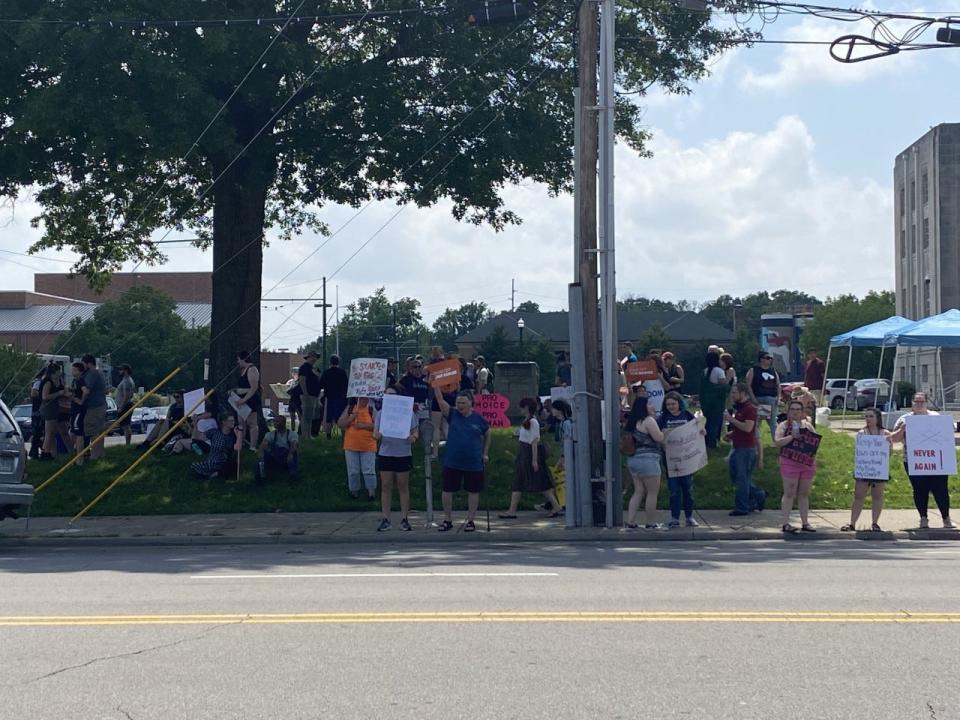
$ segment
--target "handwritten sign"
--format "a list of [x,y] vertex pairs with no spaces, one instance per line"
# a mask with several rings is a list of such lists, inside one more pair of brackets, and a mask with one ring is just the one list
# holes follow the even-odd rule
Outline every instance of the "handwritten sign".
[[700,425],[696,419],[666,431],[664,442],[668,477],[681,477],[693,474],[707,465],[708,458],[705,443],[705,439],[700,430]]
[[390,394],[385,394],[383,398],[382,407],[378,416],[379,430],[384,437],[400,439],[406,439],[410,436],[413,416],[413,407],[414,401],[413,397]]
[[915,476],[928,475],[949,475],[957,473],[956,449],[952,417],[948,415],[909,415],[905,417],[906,426],[905,451],[908,473]]
[[428,366],[428,380],[430,385],[436,388],[447,389],[452,392],[460,387],[461,373],[461,366],[459,360],[454,359],[432,364]]
[[861,480],[889,480],[890,444],[885,436],[869,435],[857,435],[856,440],[854,466],[854,478]]
[[511,427],[510,420],[506,417],[506,412],[510,405],[508,398],[499,394],[481,394],[474,397],[474,410],[481,415],[491,427]]
[[348,388],[347,397],[368,398],[381,398],[385,391],[387,368],[387,360],[374,358],[356,358],[351,361],[350,371],[348,379]]
[[628,385],[632,385],[636,383],[659,378],[655,361],[650,360],[640,361],[627,363],[624,368],[625,377]]
[[790,444],[780,448],[780,456],[808,467],[815,467],[815,458],[822,436],[803,428]]

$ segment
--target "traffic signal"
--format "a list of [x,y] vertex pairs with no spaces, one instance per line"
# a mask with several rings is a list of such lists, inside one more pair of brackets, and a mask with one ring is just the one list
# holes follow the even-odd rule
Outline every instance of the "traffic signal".
[[483,7],[472,12],[468,17],[468,23],[472,26],[482,26],[509,23],[524,20],[530,16],[530,11],[526,4],[515,0],[505,2],[485,2]]

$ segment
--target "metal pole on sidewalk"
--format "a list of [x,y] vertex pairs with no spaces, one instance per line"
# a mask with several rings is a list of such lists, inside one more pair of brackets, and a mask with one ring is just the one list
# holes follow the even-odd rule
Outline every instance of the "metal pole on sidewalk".
[[[585,343],[583,320],[583,297],[582,288],[578,283],[569,286],[569,300],[571,378],[574,390],[573,404],[574,464],[567,469],[568,476],[567,487],[568,497],[567,501],[568,517],[572,506],[575,513],[576,526],[593,526],[592,471],[591,463],[588,394]],[[576,486],[572,496],[575,501],[571,501],[571,486]]]

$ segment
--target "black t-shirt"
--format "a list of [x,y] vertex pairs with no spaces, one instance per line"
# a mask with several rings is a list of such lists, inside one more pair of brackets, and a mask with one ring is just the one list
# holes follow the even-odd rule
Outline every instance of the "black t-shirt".
[[411,374],[406,374],[400,379],[399,383],[404,389],[404,395],[409,396],[414,398],[414,402],[421,405],[425,403],[429,396],[429,386],[425,379],[421,377],[416,377]]
[[346,371],[337,366],[331,366],[325,370],[319,379],[320,388],[325,392],[327,397],[336,398],[346,398],[348,383],[348,377]]
[[314,365],[304,362],[298,370],[298,376],[306,380],[306,387],[308,395],[315,397],[320,396],[321,386],[321,382],[320,378],[314,371]]

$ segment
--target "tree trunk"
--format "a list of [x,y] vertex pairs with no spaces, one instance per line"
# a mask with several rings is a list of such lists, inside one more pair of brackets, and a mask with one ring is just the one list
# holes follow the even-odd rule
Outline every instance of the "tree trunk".
[[[208,388],[229,377],[235,371],[238,351],[245,350],[258,354],[260,345],[261,289],[265,208],[270,182],[270,173],[256,171],[245,157],[237,162],[218,183],[214,191],[213,260],[214,271],[212,284],[213,302],[209,353],[210,369]],[[219,386],[221,392],[234,386],[233,378]]]

